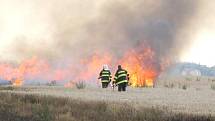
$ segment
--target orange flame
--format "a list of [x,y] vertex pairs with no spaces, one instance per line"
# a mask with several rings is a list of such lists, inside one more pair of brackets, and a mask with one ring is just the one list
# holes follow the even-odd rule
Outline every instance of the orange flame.
[[132,87],[144,87],[144,86],[148,87],[152,87],[154,86],[154,82],[158,74],[159,69],[156,68],[156,64],[154,62],[156,61],[155,54],[152,50],[152,49],[148,47],[149,48],[144,48],[143,50],[139,52],[135,50],[132,50],[126,53],[124,57],[121,61],[122,64],[125,69],[127,69],[130,75],[130,79],[129,82]]
[[74,67],[72,68],[76,70],[74,71],[70,71],[76,74],[74,75],[73,80],[65,84],[64,87],[73,87],[75,83],[79,82],[80,81],[88,81],[88,82],[92,81],[92,83],[99,83],[98,80],[97,80],[99,72],[100,72],[102,65],[105,64],[111,65],[112,61],[112,57],[111,55],[107,53],[103,54],[95,53],[94,55],[89,58],[83,59],[80,61],[78,67]]
[[14,86],[22,86],[23,84],[23,80],[19,79],[17,79],[13,81],[12,84]]
[[[117,67],[117,64],[121,64],[128,72],[130,75],[130,85],[134,87],[142,87],[146,86],[149,87],[153,87],[156,79],[160,72],[160,71],[170,62],[164,59],[159,61],[156,54],[153,49],[146,45],[142,46],[129,50],[125,53],[121,59],[114,56],[109,53],[95,53],[91,56],[87,58],[83,59],[78,62],[72,62],[67,64],[67,66],[58,68],[53,66],[45,60],[34,57],[29,59],[22,62],[17,66],[10,64],[6,64],[4,63],[0,64],[0,79],[11,80],[16,79],[12,85],[19,86],[23,85],[25,80],[54,80],[59,81],[72,80],[74,81],[70,81],[63,86],[68,87],[72,87],[76,82],[83,81],[88,81],[91,83],[99,83],[99,81],[96,81],[99,73],[101,70],[103,64],[107,64],[111,67]],[[114,72],[111,73],[114,75]]]

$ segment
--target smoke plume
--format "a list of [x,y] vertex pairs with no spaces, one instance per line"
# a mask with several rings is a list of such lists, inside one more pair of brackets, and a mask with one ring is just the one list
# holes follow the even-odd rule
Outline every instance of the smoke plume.
[[46,60],[57,67],[56,62],[60,62],[59,66],[68,66],[64,63],[71,63],[75,65],[77,60],[90,57],[96,53],[104,53],[108,52],[112,58],[122,58],[127,50],[138,48],[139,53],[142,53],[144,47],[148,46],[154,51],[156,55],[154,63],[160,66],[161,60],[165,58],[171,61],[176,61],[184,48],[189,45],[190,27],[198,7],[198,1],[190,0],[158,0],[154,1],[150,0],[92,0],[91,1],[85,0],[45,0],[39,0],[35,1],[31,0],[1,0],[0,9],[0,23],[0,31],[2,31],[2,36],[0,40],[2,44],[0,55],[0,59],[20,62],[21,61],[35,56]]
[[[160,0],[156,1],[144,0],[146,1],[139,0],[135,1],[129,0],[124,1],[120,0],[114,0],[97,2],[97,1],[88,2],[87,0],[79,2],[78,0],[74,0],[70,1],[66,0],[60,2],[56,0],[40,1],[34,1],[16,0],[16,2],[7,1],[3,1],[2,6],[6,5],[12,14],[10,15],[1,16],[3,20],[8,16],[12,19],[14,14],[14,23],[20,24],[24,26],[16,26],[8,29],[20,29],[21,33],[15,33],[14,37],[11,43],[8,47],[9,53],[17,57],[16,59],[29,57],[33,55],[54,59],[69,57],[84,56],[88,55],[96,51],[111,51],[117,55],[121,55],[126,49],[135,47],[144,42],[150,45],[160,57],[171,55],[178,55],[182,49],[187,43],[188,41],[187,37],[183,34],[184,30],[188,29],[190,23],[198,5],[198,1],[188,0]],[[15,11],[14,7],[22,10]],[[1,11],[6,14],[7,14],[7,11]],[[23,27],[21,28],[15,28],[17,27]]]

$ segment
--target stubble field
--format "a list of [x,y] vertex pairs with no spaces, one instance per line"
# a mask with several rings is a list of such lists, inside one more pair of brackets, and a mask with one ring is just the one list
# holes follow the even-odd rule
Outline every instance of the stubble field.
[[[58,104],[58,100],[71,101],[74,103],[79,103],[75,106],[82,105],[86,105],[86,108],[81,109],[76,112],[81,112],[86,110],[91,111],[91,108],[98,113],[102,111],[107,111],[107,109],[102,109],[103,103],[105,107],[114,107],[114,111],[112,108],[108,115],[113,115],[120,112],[120,110],[130,110],[131,112],[123,112],[128,114],[131,117],[123,119],[124,120],[150,120],[154,121],[158,119],[162,121],[171,120],[180,120],[201,121],[205,121],[203,120],[211,121],[215,120],[214,118],[215,114],[215,88],[213,87],[214,83],[212,80],[202,81],[196,81],[188,80],[179,82],[175,81],[173,84],[172,81],[159,83],[157,87],[153,88],[133,88],[129,87],[126,92],[117,92],[117,90],[112,90],[112,88],[104,89],[94,86],[88,86],[83,89],[78,89],[75,87],[71,88],[67,88],[60,86],[32,86],[12,87],[4,86],[0,88],[0,93],[1,97],[5,97],[5,103],[3,99],[1,102],[1,108],[5,105],[16,104],[13,98],[16,97],[18,101],[20,107],[16,110],[20,110],[20,108],[25,111],[26,108],[32,112],[32,107],[25,107],[27,102],[22,103],[23,102],[19,100],[32,100],[36,100],[37,104],[43,103],[44,101],[48,100],[47,109],[50,113],[50,121],[53,120],[60,121],[64,119],[54,117],[51,115],[56,113],[60,116],[60,112],[53,111],[57,109],[50,108],[51,105]],[[69,104],[63,103],[64,105],[62,108],[61,104],[57,105],[58,108],[68,115],[66,115],[65,121],[70,120],[74,113],[72,110],[68,111],[68,110],[63,111],[66,105],[72,109],[74,105],[67,102]],[[99,120],[99,118],[95,118],[97,114],[91,119],[86,114],[80,114],[79,118],[76,117],[74,120],[88,121],[90,120]],[[120,120],[116,114],[112,120]],[[99,103],[99,108],[94,109],[94,108],[88,105],[92,105],[91,104],[97,107]],[[154,117],[156,114],[158,117],[154,119],[148,117]],[[25,121],[20,119],[14,121]],[[142,113],[146,111],[146,114],[142,115]],[[36,118],[41,119],[40,115]],[[35,105],[30,102],[31,103],[27,105]],[[28,114],[22,115],[20,116],[23,117]],[[83,115],[84,115],[85,119],[82,119]],[[28,95],[32,96],[30,99]],[[143,110],[141,114],[140,111]],[[9,98],[6,96],[9,95]]]

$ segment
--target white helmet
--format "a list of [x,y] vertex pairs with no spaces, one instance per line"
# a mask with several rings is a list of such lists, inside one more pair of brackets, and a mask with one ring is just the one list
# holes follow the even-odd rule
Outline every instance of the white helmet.
[[103,66],[104,71],[105,70],[109,70],[109,68],[107,64],[106,64],[104,65]]

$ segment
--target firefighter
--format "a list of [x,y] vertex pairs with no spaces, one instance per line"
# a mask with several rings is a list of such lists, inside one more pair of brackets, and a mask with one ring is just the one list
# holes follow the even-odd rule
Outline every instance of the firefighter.
[[129,79],[129,75],[127,71],[121,68],[123,67],[120,65],[118,65],[118,69],[116,73],[115,74],[115,79],[114,77],[115,82],[112,83],[116,83],[114,84],[118,86],[118,91],[126,91],[126,88],[128,84]]
[[100,72],[98,80],[99,79],[101,79],[102,87],[103,88],[107,88],[109,84],[111,81],[112,76],[111,75],[110,68],[109,70],[108,65],[103,65],[103,70]]

